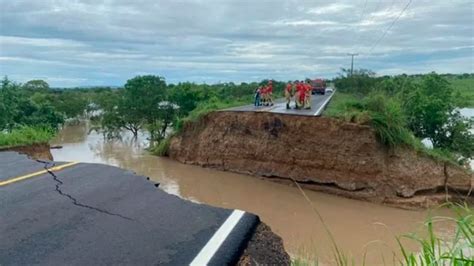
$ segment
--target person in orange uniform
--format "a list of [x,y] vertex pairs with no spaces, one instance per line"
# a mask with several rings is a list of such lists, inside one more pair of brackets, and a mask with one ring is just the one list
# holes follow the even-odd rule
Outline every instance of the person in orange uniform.
[[304,103],[305,109],[311,109],[311,93],[312,87],[310,86],[309,81],[305,83],[304,84],[304,88],[305,98]]
[[269,80],[268,83],[267,87],[267,91],[268,95],[267,94],[268,100],[268,104],[271,106],[275,105],[273,103],[272,97],[273,89],[273,87],[272,80]]
[[291,82],[287,83],[287,84],[284,92],[286,100],[286,108],[289,109],[290,109],[290,105],[291,99],[293,92],[293,86]]
[[296,88],[295,105],[296,105],[295,107],[296,109],[300,109],[303,105],[304,101],[304,89],[303,84],[299,81],[298,80],[296,84]]

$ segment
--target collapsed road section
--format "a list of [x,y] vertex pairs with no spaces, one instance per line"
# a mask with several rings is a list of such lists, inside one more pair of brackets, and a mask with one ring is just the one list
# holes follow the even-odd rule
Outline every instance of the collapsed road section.
[[[36,161],[15,152],[0,152],[0,236],[0,265],[37,264],[70,264],[74,265],[103,264],[112,264],[213,265],[235,264],[245,256],[248,261],[255,261],[251,257],[259,258],[259,263],[289,263],[289,258],[282,248],[268,250],[257,245],[263,242],[255,237],[255,231],[262,226],[257,216],[243,211],[218,208],[190,202],[157,189],[147,178],[119,168],[97,164],[73,163],[61,163],[46,161]],[[270,253],[264,254],[250,254],[254,251]]]

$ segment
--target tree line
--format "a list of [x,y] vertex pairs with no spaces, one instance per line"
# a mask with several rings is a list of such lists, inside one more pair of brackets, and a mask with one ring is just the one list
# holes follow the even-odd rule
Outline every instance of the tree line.
[[[50,88],[46,82],[41,80],[33,80],[23,84],[16,83],[4,78],[1,85],[0,96],[0,132],[8,132],[16,128],[27,127],[42,127],[54,132],[67,121],[73,121],[78,118],[86,118],[91,120],[96,128],[110,138],[117,137],[125,130],[130,131],[135,137],[140,132],[147,132],[152,145],[160,144],[171,131],[179,131],[185,121],[196,119],[203,114],[218,109],[238,105],[251,103],[256,88],[268,81],[235,84],[231,82],[215,84],[198,84],[187,82],[168,85],[163,77],[154,75],[132,77],[120,88],[107,87],[66,89]],[[455,154],[460,158],[472,158],[474,151],[473,135],[469,130],[473,125],[472,120],[462,117],[458,109],[460,99],[468,99],[452,88],[454,81],[464,82],[468,87],[474,85],[474,74],[452,75],[439,75],[435,73],[420,75],[377,76],[373,71],[361,69],[354,71],[352,77],[347,69],[342,69],[342,74],[330,81],[338,90],[332,106],[338,105],[335,116],[349,118],[350,121],[369,122],[378,130],[381,140],[390,146],[411,142],[411,136],[418,139],[430,139],[434,147]],[[286,82],[274,81],[274,95],[282,95]],[[347,101],[337,102],[344,94],[352,96]]]

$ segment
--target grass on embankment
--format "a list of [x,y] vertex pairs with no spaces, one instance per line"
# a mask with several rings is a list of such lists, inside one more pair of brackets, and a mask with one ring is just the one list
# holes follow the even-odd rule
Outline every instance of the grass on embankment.
[[373,127],[381,142],[392,148],[402,146],[410,148],[427,155],[436,160],[458,165],[452,153],[445,150],[436,148],[431,149],[424,146],[419,139],[416,138],[410,130],[406,127],[403,112],[400,105],[395,99],[386,97],[382,94],[374,94],[368,97],[360,98],[352,94],[336,92],[323,114],[324,116],[333,117],[344,121],[367,125]]
[[15,129],[10,132],[0,132],[0,148],[4,148],[16,146],[36,144],[37,143],[45,143],[52,139],[54,135],[53,131],[46,129],[42,128],[26,127]]

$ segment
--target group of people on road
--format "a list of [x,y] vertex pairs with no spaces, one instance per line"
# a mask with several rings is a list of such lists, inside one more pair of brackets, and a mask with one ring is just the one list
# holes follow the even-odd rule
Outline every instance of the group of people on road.
[[[284,90],[286,102],[286,109],[291,109],[290,105],[292,97],[295,97],[295,109],[311,109],[311,101],[312,87],[309,81],[305,82],[296,80],[295,82],[288,82]],[[269,80],[267,85],[259,86],[255,91],[255,99],[254,106],[273,106],[273,84],[271,80]]]
[[258,87],[255,91],[255,100],[254,105],[257,106],[272,106],[274,105],[273,100],[273,84],[271,80],[269,80],[267,85],[261,86]]
[[287,83],[286,87],[284,92],[286,101],[286,108],[290,110],[290,105],[291,99],[294,95],[295,109],[311,109],[311,103],[312,87],[309,81],[305,82],[296,80],[293,84],[292,82]]
[[[311,101],[312,87],[308,80],[307,82],[297,80],[296,82],[288,82],[284,90],[284,94],[286,99],[286,109],[291,109],[290,105],[292,97],[294,97],[295,105],[295,109],[311,109]],[[273,84],[271,80],[269,80],[267,85],[259,86],[255,91],[255,100],[254,104],[256,107],[261,106],[273,106]]]

